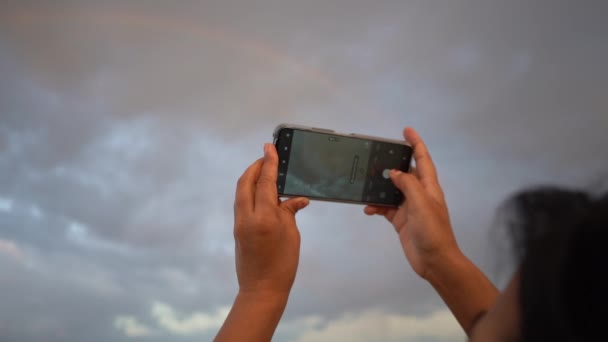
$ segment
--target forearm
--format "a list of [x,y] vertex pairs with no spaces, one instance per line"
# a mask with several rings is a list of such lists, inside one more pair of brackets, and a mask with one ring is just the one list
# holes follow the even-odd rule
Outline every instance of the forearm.
[[288,295],[276,295],[243,294],[240,293],[236,298],[232,308],[229,314],[214,341],[216,342],[235,341],[270,341],[278,324],[287,303]]
[[476,320],[492,306],[499,294],[497,289],[481,271],[465,256],[459,252],[453,256],[443,261],[436,267],[430,269],[426,277],[427,281],[432,285],[447,305],[468,336]]

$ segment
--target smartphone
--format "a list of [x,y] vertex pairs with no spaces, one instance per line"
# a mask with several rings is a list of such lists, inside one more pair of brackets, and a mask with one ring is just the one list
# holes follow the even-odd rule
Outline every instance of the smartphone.
[[284,197],[304,196],[312,199],[336,202],[364,204],[396,207],[403,201],[403,194],[394,185],[389,177],[389,170],[394,169],[409,172],[413,150],[411,146],[404,141],[395,140],[357,134],[338,133],[332,130],[288,124],[280,124],[275,129],[273,136],[279,159],[277,186],[279,196]]

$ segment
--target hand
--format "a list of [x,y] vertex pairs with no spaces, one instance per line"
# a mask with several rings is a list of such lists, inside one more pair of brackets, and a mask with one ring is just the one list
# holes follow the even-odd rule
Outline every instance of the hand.
[[390,172],[391,181],[404,193],[405,201],[399,208],[392,208],[369,206],[365,207],[365,213],[369,215],[379,214],[384,216],[394,227],[399,236],[405,255],[415,272],[423,278],[427,279],[428,273],[437,265],[452,257],[460,254],[451,226],[443,192],[439,184],[435,167],[423,141],[412,128],[405,128],[404,133],[405,140],[412,144],[416,169],[410,173],[406,173],[396,170]]
[[274,145],[267,143],[264,147],[264,157],[258,160],[249,167],[241,177],[238,182],[234,207],[235,219],[234,234],[235,240],[236,268],[239,286],[239,295],[244,296],[258,295],[267,296],[282,296],[286,299],[294,281],[299,260],[300,236],[296,225],[295,216],[297,211],[307,206],[309,202],[307,198],[294,198],[281,202],[278,198],[276,185],[278,168],[278,156]]
[[258,160],[248,168],[238,181],[234,206],[235,220],[234,232],[235,242],[236,268],[239,286],[239,292],[228,316],[214,340],[218,342],[229,341],[270,341],[285,308],[290,290],[294,281],[299,259],[300,236],[295,221],[296,212],[308,205],[308,198],[296,198],[281,202],[278,197],[276,186],[278,167],[278,157],[275,147],[267,143],[264,147],[264,157]]

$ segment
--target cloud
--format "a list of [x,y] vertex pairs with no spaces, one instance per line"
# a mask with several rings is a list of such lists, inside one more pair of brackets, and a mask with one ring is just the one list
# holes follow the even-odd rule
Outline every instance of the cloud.
[[[448,309],[437,310],[424,315],[411,315],[392,313],[377,309],[367,308],[359,311],[345,313],[332,319],[318,314],[314,314],[282,319],[275,334],[275,339],[284,341],[303,342],[344,341],[363,342],[380,340],[389,342],[394,341],[434,341],[439,342],[460,341],[464,340],[464,333],[452,314]],[[153,327],[140,323],[138,319],[132,316],[123,315],[117,316],[114,320],[114,327],[129,337],[153,336],[162,333],[175,336],[193,336],[214,335],[220,328],[229,312],[230,307],[221,307],[212,312],[197,311],[179,314],[175,308],[163,302],[153,302],[149,313],[155,323]]]
[[211,333],[215,333],[222,325],[230,310],[230,307],[219,307],[212,313],[196,311],[186,314],[180,314],[171,306],[165,303],[156,301],[151,306],[149,313],[155,323],[154,327],[149,327],[139,322],[135,316],[121,315],[114,318],[114,327],[130,337],[152,336],[162,332],[166,334],[178,336],[199,336]]
[[450,311],[446,309],[433,312],[428,315],[417,316],[388,313],[378,310],[371,309],[355,313],[348,313],[336,319],[321,324],[314,319],[294,341],[300,342],[345,341],[359,342],[376,341],[441,341],[445,342],[452,341],[463,341],[465,337],[461,328]]
[[119,316],[115,318],[114,323],[115,328],[121,331],[123,331],[126,336],[131,337],[142,337],[151,336],[155,334],[150,328],[143,324],[139,322],[136,318],[129,316]]
[[11,211],[13,206],[13,202],[11,199],[2,197],[0,195],[0,211],[7,212]]
[[3,254],[17,261],[23,261],[25,255],[23,251],[12,241],[8,241],[6,240],[0,239],[0,254]]
[[156,320],[159,326],[169,332],[178,335],[191,335],[217,329],[221,326],[228,314],[230,307],[224,307],[217,309],[215,313],[195,312],[184,315],[182,319],[170,305],[160,302],[155,302],[152,307],[151,314]]

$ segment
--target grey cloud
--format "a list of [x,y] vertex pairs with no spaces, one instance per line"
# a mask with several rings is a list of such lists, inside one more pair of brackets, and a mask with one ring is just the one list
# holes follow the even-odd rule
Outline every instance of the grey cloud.
[[[3,340],[37,341],[44,335],[46,340],[87,339],[97,341],[112,339],[121,340],[113,328],[113,321],[117,315],[126,314],[135,315],[146,322],[150,320],[149,309],[153,301],[160,300],[170,302],[185,310],[196,310],[200,308],[215,308],[230,301],[236,283],[232,269],[226,283],[218,283],[230,261],[220,255],[211,255],[190,250],[165,252],[159,251],[126,250],[115,245],[100,246],[97,240],[87,243],[68,234],[63,235],[59,229],[48,229],[52,221],[47,218],[33,222],[16,207],[11,214],[2,215],[2,238],[14,241],[23,254],[20,262],[0,255],[0,271],[7,276],[3,282],[0,297],[8,310],[2,310]],[[211,276],[216,281],[210,282]],[[21,225],[14,226],[15,221]]]

